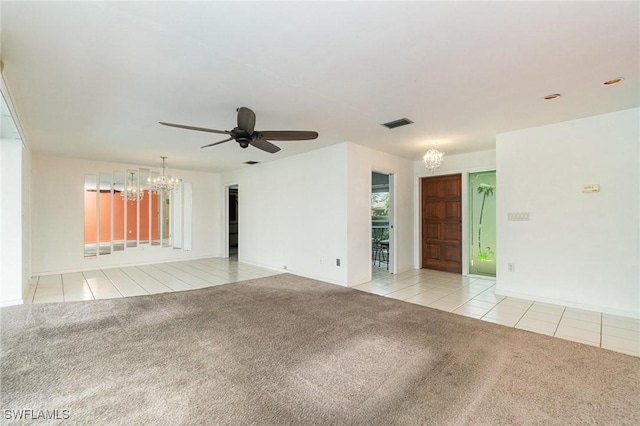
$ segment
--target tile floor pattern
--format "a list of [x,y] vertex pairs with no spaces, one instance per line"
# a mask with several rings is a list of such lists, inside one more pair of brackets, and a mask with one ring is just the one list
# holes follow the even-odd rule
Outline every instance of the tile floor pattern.
[[390,276],[383,264],[383,268],[373,267],[373,278],[371,282],[354,287],[360,290],[490,322],[586,344],[640,357],[640,320],[562,306],[496,295],[494,280],[460,276],[462,275],[430,270],[413,270]]
[[31,281],[26,303],[44,303],[116,298],[195,289],[231,283],[251,279],[275,275],[280,272],[240,263],[235,259],[210,258],[206,259],[127,267],[34,277]]
[[[353,287],[359,290],[418,304],[486,321],[570,340],[640,357],[640,320],[520,299],[495,295],[495,281],[430,270],[413,270],[394,275],[388,273],[385,264],[380,268],[374,267],[372,282]],[[27,296],[27,303],[60,302],[124,297],[193,289],[213,286],[278,274],[278,272],[241,263],[234,259],[210,258],[206,259],[118,268],[34,277]]]

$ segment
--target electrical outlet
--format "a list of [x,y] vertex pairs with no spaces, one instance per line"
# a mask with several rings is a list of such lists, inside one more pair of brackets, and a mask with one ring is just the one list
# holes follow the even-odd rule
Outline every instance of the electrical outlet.
[[508,271],[511,272],[515,272],[515,264],[511,263],[509,263],[508,266]]
[[287,270],[287,266],[285,265],[283,265],[283,270]]
[[340,260],[338,257],[336,260],[336,266],[340,266]]
[[320,257],[319,262],[321,264],[323,264],[323,259],[324,258]]

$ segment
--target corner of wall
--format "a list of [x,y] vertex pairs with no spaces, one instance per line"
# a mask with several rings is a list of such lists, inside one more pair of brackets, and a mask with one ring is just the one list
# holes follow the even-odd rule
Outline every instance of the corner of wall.
[[23,300],[26,299],[30,284],[30,279],[32,275],[31,244],[32,224],[31,173],[32,152],[28,145],[24,145],[22,152],[22,245],[22,294]]

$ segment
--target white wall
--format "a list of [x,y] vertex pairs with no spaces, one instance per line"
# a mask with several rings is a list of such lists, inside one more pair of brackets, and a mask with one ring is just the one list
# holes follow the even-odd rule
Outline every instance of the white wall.
[[[221,187],[238,183],[238,248],[240,261],[260,266],[284,271],[285,265],[288,272],[337,284],[347,285],[346,246],[347,220],[346,216],[347,200],[346,175],[347,171],[346,146],[341,144],[270,162],[246,167],[223,174]],[[336,258],[341,258],[341,267],[336,266]]]
[[[640,222],[640,177],[639,172],[640,110],[636,108],[618,112],[497,135],[497,247],[497,293],[635,317],[640,316],[640,240],[638,230]],[[507,222],[507,212],[530,212],[530,222]],[[600,193],[583,194],[580,187],[584,184],[600,184]],[[507,272],[508,263],[515,264],[515,272]]]
[[[28,146],[21,140],[12,138],[7,140],[0,140],[0,306],[22,303],[28,291],[31,273],[30,252],[30,200],[31,182],[30,178],[31,152]],[[1,125],[9,126],[9,129],[2,128],[0,133],[17,131],[20,137],[25,137],[3,76],[0,74],[0,90],[3,102],[3,116]]]
[[42,156],[35,155],[32,160],[32,263],[33,275],[39,275],[138,264],[219,256],[220,238],[220,213],[219,174],[169,169],[169,174],[193,184],[193,225],[192,250],[188,251],[145,245],[95,258],[84,258],[83,250],[84,194],[83,188],[85,174],[95,174],[102,172],[125,171],[139,166],[114,163]]
[[348,217],[347,234],[348,256],[348,281],[350,286],[356,285],[370,281],[372,273],[371,264],[371,175],[372,171],[384,172],[394,175],[394,199],[395,227],[392,236],[391,256],[395,259],[396,273],[400,273],[414,268],[414,244],[415,234],[413,233],[414,187],[413,165],[411,161],[359,145],[347,143],[348,165],[348,179],[346,184],[348,188]]
[[23,206],[22,195],[22,140],[1,139],[0,144],[0,287],[0,306],[22,303],[23,290],[29,277],[23,277],[23,263],[22,216]]
[[31,171],[32,153],[28,146],[23,145],[22,153],[21,176],[21,185],[22,189],[21,200],[21,214],[22,252],[21,256],[22,266],[22,300],[26,299],[30,283],[30,279],[32,275],[31,260],[31,175]]
[[496,170],[496,150],[487,150],[470,153],[454,155],[445,155],[441,167],[433,174],[425,168],[420,160],[413,163],[415,177],[414,182],[414,233],[415,237],[414,252],[414,262],[415,268],[421,268],[421,187],[420,180],[425,177],[462,174],[462,191],[461,195],[462,201],[462,275],[468,275],[469,269],[469,223],[470,219],[469,214],[468,174],[481,171]]
[[[344,143],[267,163],[260,164],[223,174],[221,186],[238,184],[239,196],[239,261],[279,270],[286,266],[288,272],[341,285],[356,285],[371,280],[371,218],[370,214],[371,170],[396,173],[397,255],[398,270],[411,269],[413,256],[412,213],[412,165],[410,161],[350,143]],[[335,264],[339,257],[341,266]]]
[[3,158],[7,156],[3,154],[4,141],[0,139],[0,303],[3,303],[6,284],[4,276],[5,272],[4,247],[4,242],[6,238],[3,233],[3,230],[5,226],[3,208],[10,200],[5,200],[5,193],[3,189],[3,185],[6,180],[4,176]]

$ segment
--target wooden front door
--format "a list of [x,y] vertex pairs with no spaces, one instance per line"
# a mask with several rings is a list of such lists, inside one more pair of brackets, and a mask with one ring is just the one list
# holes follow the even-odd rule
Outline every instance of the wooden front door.
[[422,268],[432,269],[458,273],[462,273],[462,248],[461,239],[462,235],[461,212],[461,174],[422,178]]

